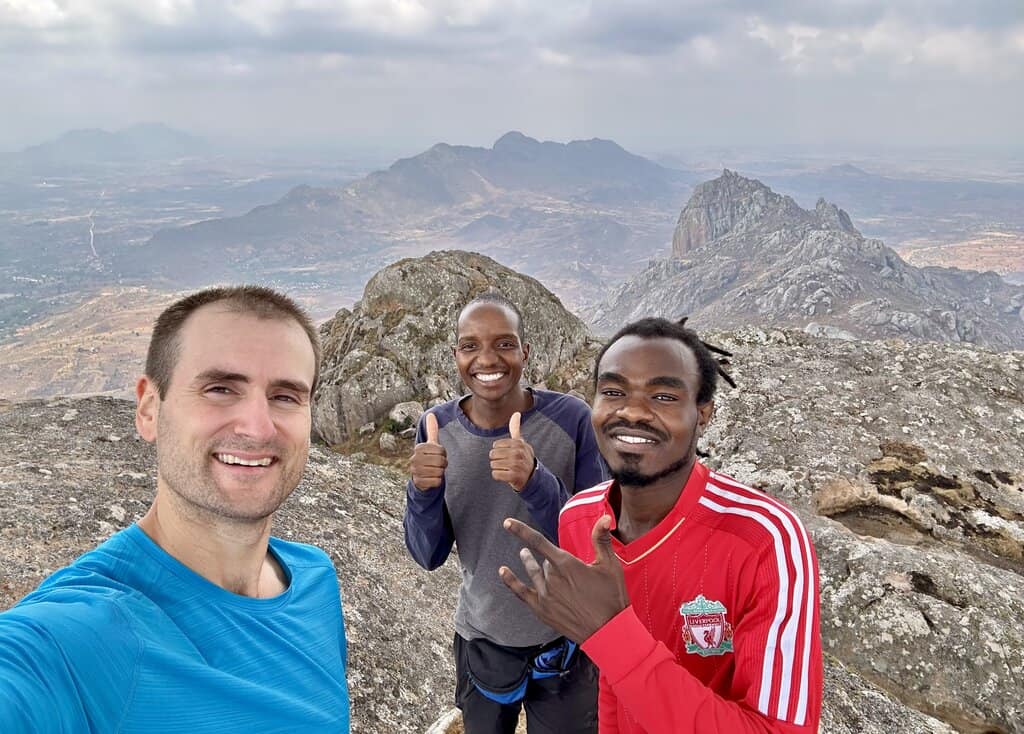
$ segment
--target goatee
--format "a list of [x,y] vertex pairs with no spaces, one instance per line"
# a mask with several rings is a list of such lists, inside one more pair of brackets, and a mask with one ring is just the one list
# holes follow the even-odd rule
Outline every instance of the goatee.
[[628,461],[619,469],[610,468],[611,477],[621,486],[645,487],[674,474],[682,470],[692,461],[691,457],[686,456],[657,472],[650,474],[645,474],[636,469],[629,466]]

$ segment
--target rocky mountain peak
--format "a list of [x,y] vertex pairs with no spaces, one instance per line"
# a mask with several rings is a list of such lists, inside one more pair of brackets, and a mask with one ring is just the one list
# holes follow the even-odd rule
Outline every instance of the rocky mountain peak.
[[673,237],[673,256],[680,257],[726,234],[743,231],[757,227],[788,223],[803,224],[810,222],[808,213],[801,209],[792,198],[777,194],[759,181],[746,178],[725,168],[721,176],[698,186],[680,215]]
[[839,175],[854,178],[869,178],[870,174],[857,166],[847,163],[830,166],[827,171],[834,175]]
[[495,151],[502,151],[509,152],[523,149],[536,147],[540,145],[538,141],[518,131],[509,131],[500,137],[493,145],[492,149]]
[[996,349],[1020,349],[1024,343],[1024,291],[993,274],[944,268],[916,268],[880,241],[861,236],[844,210],[820,198],[814,210],[802,210],[791,197],[777,195],[761,183],[726,170],[719,178],[699,185],[678,218],[671,259],[655,262],[621,286],[606,303],[593,311],[592,323],[599,333],[610,334],[631,320],[652,314],[675,318],[685,314],[703,324],[729,329],[741,324],[789,325],[817,333],[871,338],[894,337],[972,343]]
[[852,234],[860,234],[853,225],[852,221],[847,213],[835,205],[826,201],[824,198],[819,198],[816,204],[815,212],[821,225],[825,228],[830,229],[837,229]]

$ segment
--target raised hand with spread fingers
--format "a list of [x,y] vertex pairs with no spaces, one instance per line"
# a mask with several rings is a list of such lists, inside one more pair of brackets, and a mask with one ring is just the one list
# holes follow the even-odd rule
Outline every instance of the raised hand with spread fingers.
[[[541,534],[519,521],[509,518],[504,523],[504,528],[526,545],[519,554],[533,587],[524,583],[505,565],[498,571],[506,586],[529,606],[539,619],[570,639],[580,644],[630,604],[621,565],[612,548],[610,531],[611,518],[605,514],[595,523],[592,534],[595,562],[587,564],[553,544]],[[539,563],[535,553],[543,559]]]

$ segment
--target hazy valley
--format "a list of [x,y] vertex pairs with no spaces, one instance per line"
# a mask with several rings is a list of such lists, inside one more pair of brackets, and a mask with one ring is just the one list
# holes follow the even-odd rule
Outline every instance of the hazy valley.
[[[15,397],[128,390],[146,339],[136,333],[174,292],[217,282],[264,282],[289,290],[323,320],[358,299],[369,276],[391,262],[440,249],[475,250],[540,280],[588,324],[608,310],[604,303],[620,287],[655,261],[671,260],[673,230],[696,185],[719,176],[718,160],[811,208],[820,196],[847,211],[864,237],[878,237],[913,264],[989,269],[1015,281],[1024,270],[1024,171],[1012,158],[971,169],[967,163],[933,162],[907,157],[830,159],[794,153],[774,157],[771,151],[713,151],[641,157],[609,141],[541,142],[518,133],[505,134],[489,148],[439,144],[420,154],[391,163],[371,157],[258,155],[216,151],[207,141],[152,124],[113,133],[78,131],[21,152],[0,155],[0,396]],[[798,313],[789,323],[800,327],[811,320]]]

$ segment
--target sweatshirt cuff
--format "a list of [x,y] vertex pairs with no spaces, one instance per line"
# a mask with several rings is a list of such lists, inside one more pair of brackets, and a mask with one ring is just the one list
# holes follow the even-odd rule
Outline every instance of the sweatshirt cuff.
[[[535,495],[542,491],[545,486],[550,484],[550,479],[554,478],[550,471],[535,457],[535,467],[528,481],[518,493],[524,501],[530,500]],[[554,484],[557,486],[557,479]]]
[[428,508],[436,504],[445,492],[446,482],[443,478],[441,483],[438,487],[422,490],[416,487],[410,478],[407,482],[407,500],[409,504],[419,508]]
[[582,643],[581,648],[611,684],[617,683],[639,666],[652,654],[657,642],[636,615],[633,606],[629,605],[606,623]]

